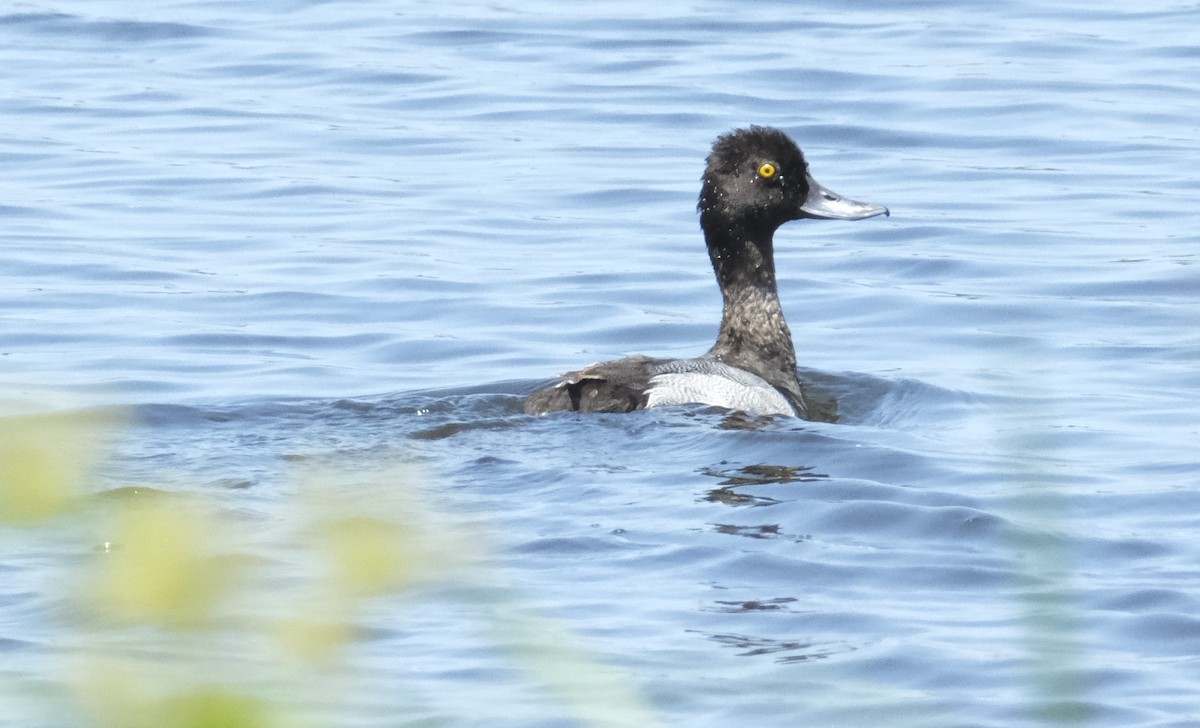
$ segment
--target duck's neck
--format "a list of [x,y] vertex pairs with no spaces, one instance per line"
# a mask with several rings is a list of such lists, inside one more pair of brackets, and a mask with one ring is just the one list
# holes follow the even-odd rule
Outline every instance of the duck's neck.
[[702,211],[701,220],[716,276],[723,294],[723,317],[717,339],[707,356],[759,375],[776,386],[788,389],[797,388],[795,349],[777,292],[773,253],[773,225],[756,225],[753,221],[740,223],[717,222]]

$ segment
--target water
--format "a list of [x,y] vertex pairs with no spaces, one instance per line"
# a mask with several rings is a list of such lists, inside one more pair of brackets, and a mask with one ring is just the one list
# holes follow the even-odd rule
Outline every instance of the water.
[[[578,702],[520,657],[558,629],[589,670],[612,669],[651,719],[666,725],[1200,726],[1200,507],[1197,181],[1200,43],[1196,4],[1157,2],[1103,9],[1088,3],[594,3],[590,4],[111,2],[10,5],[0,16],[3,105],[0,192],[0,373],[13,411],[50,393],[73,406],[131,405],[133,417],[94,485],[202,493],[249,522],[288,523],[305,462],[363,468],[419,463],[431,510],[471,524],[490,587],[439,585],[356,618],[367,629],[331,724],[577,726]],[[787,225],[776,238],[781,290],[806,380],[839,404],[839,423],[747,423],[694,407],[618,416],[526,418],[518,396],[560,370],[629,353],[693,356],[711,344],[721,306],[693,213],[703,157],[716,134],[749,122],[783,127],[803,144],[817,179],[845,195],[889,205],[891,219]],[[54,682],[66,637],[45,616],[66,598],[52,578],[78,550],[12,534],[0,618],[4,673],[17,684]],[[506,604],[535,621],[505,620]]]

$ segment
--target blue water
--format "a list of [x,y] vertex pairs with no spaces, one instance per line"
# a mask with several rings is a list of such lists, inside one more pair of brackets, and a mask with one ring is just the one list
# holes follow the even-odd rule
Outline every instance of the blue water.
[[[1116,6],[1080,2],[644,3],[219,2],[81,0],[11,5],[0,14],[0,381],[13,411],[49,396],[73,406],[128,404],[134,415],[95,485],[206,493],[251,520],[287,520],[296,461],[355,462],[398,457],[422,468],[437,509],[475,524],[490,572],[523,608],[557,626],[584,655],[615,670],[661,725],[1200,726],[1200,236],[1199,232],[1200,4],[1154,1]],[[845,195],[890,206],[890,219],[791,223],[776,238],[781,291],[806,381],[839,406],[839,423],[746,423],[697,407],[616,416],[522,416],[518,396],[561,370],[630,353],[693,356],[711,345],[721,305],[693,212],[704,156],[715,135],[749,122],[783,127],[804,146],[816,179]],[[376,607],[358,663],[360,677],[331,724],[573,726],[569,705],[514,659],[538,634],[494,628],[491,604],[447,587]],[[34,542],[8,558],[10,587],[0,586],[0,653],[13,680],[53,681],[45,656],[63,649],[41,616],[60,602]]]

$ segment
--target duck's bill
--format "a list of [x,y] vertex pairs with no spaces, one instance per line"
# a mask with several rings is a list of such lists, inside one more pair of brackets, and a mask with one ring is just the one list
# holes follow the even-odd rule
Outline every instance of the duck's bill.
[[868,218],[880,215],[890,216],[889,209],[881,205],[853,200],[838,194],[824,187],[809,175],[808,180],[809,190],[807,198],[801,208],[802,216],[810,218],[855,220]]

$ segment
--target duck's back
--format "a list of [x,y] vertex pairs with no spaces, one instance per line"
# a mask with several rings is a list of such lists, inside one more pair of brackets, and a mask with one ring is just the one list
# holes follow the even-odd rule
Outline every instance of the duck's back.
[[623,359],[591,365],[580,370],[564,374],[561,382],[531,393],[523,403],[524,412],[531,414],[542,414],[559,411],[608,412],[628,412],[646,407],[653,366],[665,361],[644,356],[632,356]]
[[759,376],[708,358],[676,359],[659,359],[642,356],[633,357],[593,365],[565,375],[562,382],[531,393],[524,402],[525,413],[540,414],[557,411],[607,412],[627,412],[642,408],[678,404],[705,404],[760,415],[774,414],[797,415],[797,410],[780,391]]

